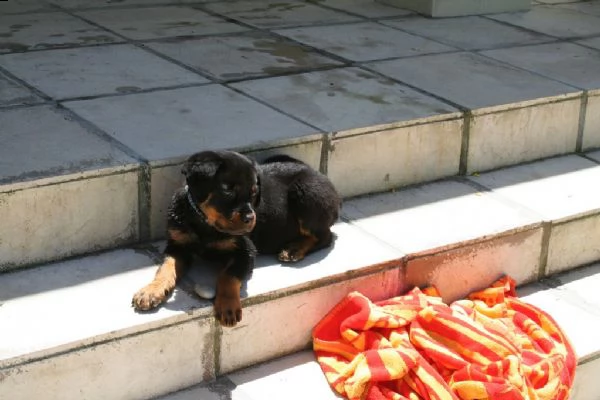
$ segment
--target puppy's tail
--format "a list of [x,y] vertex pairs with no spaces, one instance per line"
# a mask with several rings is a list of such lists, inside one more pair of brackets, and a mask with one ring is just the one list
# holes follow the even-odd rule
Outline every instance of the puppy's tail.
[[277,155],[271,156],[265,159],[261,164],[266,164],[280,162],[290,162],[294,163],[305,164],[305,163],[297,159],[287,155],[279,154],[281,155]]

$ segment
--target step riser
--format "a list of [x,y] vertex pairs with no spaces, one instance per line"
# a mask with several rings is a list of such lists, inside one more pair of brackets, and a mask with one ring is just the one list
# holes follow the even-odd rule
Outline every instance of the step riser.
[[[384,127],[374,131],[363,129],[335,133],[323,139],[318,135],[308,139],[265,149],[258,148],[244,152],[259,157],[277,152],[292,155],[327,173],[343,196],[347,197],[389,190],[394,188],[456,175],[462,172],[470,173],[577,151],[580,142],[584,149],[600,146],[600,96],[593,96],[588,99],[580,130],[581,98],[571,96],[565,100],[548,99],[480,111],[469,117],[460,116],[445,120],[438,118],[422,119]],[[35,181],[16,193],[9,184],[0,195],[0,218],[6,222],[0,229],[0,242],[4,246],[0,256],[0,270],[6,270],[131,243],[139,240],[158,239],[164,237],[167,208],[174,189],[181,184],[180,163],[179,159],[175,164],[151,164],[149,174],[133,172],[35,187]],[[149,193],[141,189],[149,187]]]

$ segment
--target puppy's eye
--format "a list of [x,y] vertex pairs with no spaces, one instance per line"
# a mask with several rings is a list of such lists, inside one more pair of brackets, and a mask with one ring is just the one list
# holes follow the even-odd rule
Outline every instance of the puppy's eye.
[[258,193],[258,188],[255,184],[251,189],[251,196],[253,197],[257,195]]

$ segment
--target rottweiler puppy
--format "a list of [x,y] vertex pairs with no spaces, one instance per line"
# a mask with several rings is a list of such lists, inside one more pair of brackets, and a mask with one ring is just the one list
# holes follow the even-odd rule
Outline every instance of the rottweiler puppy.
[[281,262],[293,262],[301,260],[309,253],[329,246],[332,242],[331,227],[337,219],[341,203],[340,197],[329,179],[299,160],[283,155],[271,157],[260,165],[240,153],[229,151],[205,151],[193,155],[186,160],[182,169],[186,184],[174,194],[168,213],[167,234],[167,245],[164,251],[164,260],[151,283],[141,289],[133,296],[132,305],[138,310],[148,310],[156,307],[166,300],[180,278],[191,264],[195,255],[218,261],[221,266],[217,281],[214,305],[215,317],[225,326],[233,326],[242,319],[240,289],[242,282],[252,274],[256,253],[275,254]]

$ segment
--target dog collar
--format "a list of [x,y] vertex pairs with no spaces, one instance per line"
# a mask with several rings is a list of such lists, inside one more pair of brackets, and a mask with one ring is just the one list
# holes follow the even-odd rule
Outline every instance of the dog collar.
[[194,202],[191,194],[189,190],[188,185],[186,185],[184,189],[185,189],[187,197],[188,202],[191,207],[195,212],[197,214],[201,217],[205,219],[206,218],[204,213],[200,210],[198,208]]

